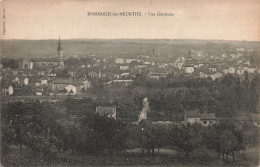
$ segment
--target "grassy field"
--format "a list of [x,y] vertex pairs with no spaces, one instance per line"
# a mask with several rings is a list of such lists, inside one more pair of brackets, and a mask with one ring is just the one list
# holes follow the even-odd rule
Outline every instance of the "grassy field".
[[90,156],[76,155],[72,153],[67,153],[63,155],[59,155],[56,157],[52,157],[48,159],[43,160],[43,158],[36,157],[30,150],[25,148],[21,151],[17,148],[12,148],[9,153],[2,157],[2,165],[5,166],[145,166],[149,165],[154,166],[257,166],[259,163],[258,159],[259,155],[259,149],[249,149],[247,152],[247,160],[242,160],[237,154],[236,158],[240,158],[235,162],[230,162],[228,163],[213,157],[205,156],[200,156],[192,155],[188,158],[181,154],[173,150],[162,149],[159,155],[155,155],[154,157],[146,155],[142,156],[140,151],[136,149],[136,150],[127,151],[120,156],[110,156],[106,155],[94,156]]

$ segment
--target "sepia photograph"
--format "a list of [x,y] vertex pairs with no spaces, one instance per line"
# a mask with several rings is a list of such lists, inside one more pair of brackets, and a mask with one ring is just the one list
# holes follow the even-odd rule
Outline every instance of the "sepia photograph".
[[206,166],[246,166],[255,167],[260,166],[259,158],[260,106],[259,102],[260,90],[260,0],[114,0],[0,0],[0,134],[0,167],[57,167],[110,166],[120,167],[129,166],[177,166]]

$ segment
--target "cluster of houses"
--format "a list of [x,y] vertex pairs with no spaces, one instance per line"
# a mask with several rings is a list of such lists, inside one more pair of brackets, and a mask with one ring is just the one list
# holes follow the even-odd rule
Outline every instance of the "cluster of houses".
[[188,56],[180,56],[176,58],[163,57],[155,55],[153,49],[153,55],[124,56],[113,58],[109,62],[109,58],[99,58],[95,55],[88,56],[91,61],[84,63],[79,58],[75,64],[65,63],[71,61],[70,58],[64,58],[63,53],[60,40],[59,39],[57,50],[58,55],[51,58],[29,58],[23,59],[20,63],[20,69],[1,68],[1,87],[2,95],[40,96],[47,95],[54,96],[59,95],[79,95],[97,84],[110,85],[110,84],[127,86],[131,84],[136,75],[141,74],[153,79],[158,79],[167,77],[170,73],[174,75],[178,73],[198,78],[207,78],[209,77],[214,80],[221,77],[226,74],[242,75],[247,71],[248,75],[260,72],[255,63],[254,65],[247,54],[243,53],[246,51],[250,53],[253,50],[247,50],[243,48],[237,48],[235,53],[230,54],[222,53],[221,55],[215,56],[209,55],[199,50],[189,50]]
[[[168,121],[161,121],[151,120],[156,124],[193,124],[197,123],[202,125],[203,126],[209,126],[217,123],[222,119],[216,117],[215,113],[211,113],[205,112],[201,113],[200,111],[195,109],[196,110],[186,110],[185,109],[184,114],[180,121],[174,121],[176,120]],[[258,114],[247,114],[244,112],[241,113],[233,117],[235,119],[238,121],[242,122],[245,121],[252,121],[254,125],[259,126],[260,126],[260,122],[259,119],[260,115]],[[116,106],[112,107],[103,107],[100,106],[96,107],[96,113],[115,119],[120,119],[117,117],[117,113]],[[128,120],[126,117],[125,119],[121,119],[124,120]],[[136,121],[132,123],[138,123]],[[145,119],[148,119],[149,121],[149,117]]]

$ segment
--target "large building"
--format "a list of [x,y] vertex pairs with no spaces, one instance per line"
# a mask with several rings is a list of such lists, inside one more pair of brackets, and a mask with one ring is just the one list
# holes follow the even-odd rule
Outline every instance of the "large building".
[[58,55],[56,57],[52,58],[27,58],[22,61],[21,69],[29,69],[46,68],[50,68],[55,67],[64,68],[63,53],[61,45],[60,38],[59,40],[57,49]]

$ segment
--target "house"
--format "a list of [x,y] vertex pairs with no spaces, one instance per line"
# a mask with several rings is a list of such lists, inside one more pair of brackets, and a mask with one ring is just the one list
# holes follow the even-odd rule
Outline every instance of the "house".
[[256,69],[254,68],[249,68],[247,69],[248,73],[255,73]]
[[158,79],[167,77],[168,73],[152,73],[152,71],[149,75],[150,78],[154,79]]
[[198,123],[200,120],[200,114],[199,110],[188,110],[184,112],[184,122],[192,124],[194,123]]
[[189,110],[184,112],[184,122],[187,123],[193,124],[194,123],[199,123],[203,125],[204,126],[212,125],[212,124],[216,123],[216,118],[215,113],[200,113],[199,110],[195,110],[189,111]]
[[216,72],[216,73],[210,75],[210,76],[213,81],[217,79],[218,78],[222,77],[222,74],[220,72]]
[[53,92],[54,91],[59,90],[64,90],[66,86],[72,83],[72,81],[70,80],[62,79],[58,79],[56,80],[55,80],[51,83],[52,87]]
[[228,74],[229,70],[228,69],[224,69],[223,72],[224,74]]
[[116,119],[116,107],[102,107],[98,106],[100,107],[96,107],[96,113],[98,113],[100,115],[107,115],[108,117]]
[[129,79],[131,80],[127,79],[125,80],[113,80],[112,83],[114,84],[123,85],[127,86],[132,84],[133,80]]
[[190,74],[194,72],[194,67],[192,66],[186,66],[185,68],[184,66],[185,73]]
[[136,59],[129,58],[127,59],[126,60],[127,65],[128,64],[132,62],[132,61],[136,61]]
[[84,85],[79,83],[79,82],[74,82],[74,83],[67,85],[65,88],[67,92],[67,95],[74,95],[82,93],[81,92],[81,86]]
[[229,67],[228,71],[229,70],[228,72],[232,74],[234,74],[236,71],[237,70],[233,67]]
[[237,68],[237,74],[240,75],[244,74],[244,69],[239,68],[238,70]]
[[14,93],[14,89],[12,85],[5,83],[7,84],[3,84],[2,89],[2,95],[12,95]]
[[77,68],[70,68],[69,70],[69,74],[72,78],[73,77],[75,76],[77,72]]
[[26,76],[23,81],[24,81],[24,85],[26,86],[27,84],[28,86],[29,80]]
[[120,66],[120,70],[125,70],[129,69],[129,66]]
[[84,80],[83,82],[84,88],[85,90],[91,87],[91,82],[88,80]]
[[212,125],[212,124],[216,123],[216,118],[215,113],[201,113],[200,116],[200,121],[199,122],[204,126]]
[[41,81],[41,85],[48,85],[48,79],[46,78],[42,78]]
[[216,68],[212,67],[208,69],[211,71],[216,72],[218,70]]
[[39,87],[35,89],[37,90],[35,90],[36,92],[37,97],[38,96],[42,96],[43,90],[43,88]]
[[13,80],[13,82],[19,84],[20,83],[20,79],[19,76],[16,76]]
[[124,63],[124,59],[122,58],[116,58],[115,61],[116,64],[123,64]]
[[177,65],[177,69],[178,67],[181,71],[183,64],[184,63],[178,63]]
[[94,78],[101,78],[101,71],[98,72],[94,71],[90,71],[88,74],[89,77]]
[[64,88],[67,90],[67,94],[70,95],[76,95],[77,91],[77,90],[76,86],[69,84],[71,85],[68,85]]

